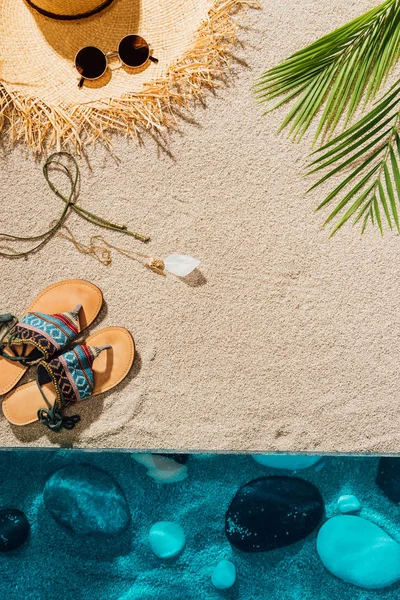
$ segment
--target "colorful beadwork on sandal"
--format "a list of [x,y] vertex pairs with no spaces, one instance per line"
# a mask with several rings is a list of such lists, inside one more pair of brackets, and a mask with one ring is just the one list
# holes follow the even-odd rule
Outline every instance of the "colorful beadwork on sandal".
[[[85,345],[79,345],[60,356],[53,358],[50,362],[42,361],[38,364],[37,375],[37,382],[47,407],[38,411],[38,417],[40,421],[52,430],[60,430],[71,418],[63,418],[61,414],[64,408],[70,404],[82,400],[91,396],[94,388],[94,380],[92,366],[95,359],[103,350],[110,348],[110,346],[97,347]],[[53,407],[44,394],[42,386],[52,380],[56,393],[56,399]],[[74,425],[80,418],[73,417]]]
[[[27,364],[32,364],[40,360],[48,360],[55,354],[59,352],[68,344],[76,338],[79,330],[79,313],[81,306],[79,305],[73,311],[51,315],[37,312],[27,313],[15,326],[3,342],[2,355],[11,360],[18,360]],[[16,356],[11,354],[11,347],[14,345],[32,345],[40,352],[27,356]]]

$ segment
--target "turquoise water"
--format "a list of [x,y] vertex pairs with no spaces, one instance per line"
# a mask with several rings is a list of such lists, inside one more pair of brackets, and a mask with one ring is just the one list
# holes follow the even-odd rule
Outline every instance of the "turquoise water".
[[[159,599],[328,600],[394,600],[400,598],[399,546],[400,538],[400,505],[389,498],[376,482],[379,461],[377,457],[325,457],[308,468],[295,471],[269,467],[258,463],[249,455],[192,455],[181,459],[185,464],[158,457],[155,465],[151,456],[116,452],[45,451],[37,450],[0,451],[1,508],[23,510],[31,528],[26,540],[23,518],[13,518],[8,524],[9,541],[1,532],[5,519],[0,524],[0,545],[7,546],[14,537],[21,546],[1,553],[0,598],[10,600],[34,599],[43,600],[155,600]],[[231,544],[225,531],[226,513],[240,487],[261,477],[261,488],[268,505],[251,506],[255,529],[270,507],[272,511],[257,536],[269,535],[266,545],[288,543],[298,535],[308,534],[298,524],[313,526],[308,535],[288,545],[259,552],[246,552]],[[150,529],[159,521],[175,523],[185,536],[185,545],[174,558],[160,558],[154,554],[149,538]],[[216,589],[211,580],[214,569],[221,559],[234,565],[237,580],[229,590]],[[354,495],[361,508],[343,516],[336,502],[342,495]],[[383,589],[366,589],[345,581],[345,577],[356,578],[362,583],[385,585]],[[279,503],[282,494],[292,494],[290,510],[280,510]],[[248,545],[253,538],[245,531],[235,542]],[[228,535],[236,536],[239,525],[230,521]],[[151,539],[154,546],[166,539],[156,535]],[[242,488],[244,496],[237,501],[250,498],[248,488]],[[379,525],[378,537],[367,528]],[[340,569],[333,574],[322,561],[329,561],[329,569]],[[294,497],[302,491],[310,496]],[[266,493],[265,486],[274,488]]]

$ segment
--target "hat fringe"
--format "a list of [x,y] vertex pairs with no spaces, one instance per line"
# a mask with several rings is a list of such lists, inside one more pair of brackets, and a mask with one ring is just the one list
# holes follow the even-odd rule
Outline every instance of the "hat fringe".
[[222,85],[224,74],[229,66],[232,48],[237,40],[239,24],[234,17],[246,8],[262,8],[256,0],[215,0],[206,20],[197,32],[194,43],[181,59],[170,67],[165,77],[145,85],[141,92],[92,104],[56,106],[47,104],[38,98],[27,96],[20,92],[9,92],[0,83],[0,131],[7,128],[13,141],[24,141],[33,153],[40,153],[49,148],[59,149],[71,146],[77,153],[82,153],[86,145],[99,141],[112,148],[111,134],[116,133],[129,137],[140,137],[146,131],[161,141],[166,130],[178,128],[179,119],[197,101],[203,101],[207,92]]

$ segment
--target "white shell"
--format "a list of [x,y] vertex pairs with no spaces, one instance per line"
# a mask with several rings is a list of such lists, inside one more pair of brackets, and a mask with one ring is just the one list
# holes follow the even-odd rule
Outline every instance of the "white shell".
[[188,275],[195,269],[200,265],[200,260],[194,258],[190,256],[176,254],[172,254],[167,257],[164,261],[165,269],[169,272],[179,277],[184,277]]

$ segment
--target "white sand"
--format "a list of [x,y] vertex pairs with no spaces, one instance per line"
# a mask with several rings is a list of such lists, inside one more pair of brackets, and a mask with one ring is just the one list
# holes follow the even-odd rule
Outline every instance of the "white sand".
[[[374,229],[361,236],[349,226],[328,242],[328,231],[320,230],[324,215],[313,213],[323,191],[304,196],[309,182],[302,178],[305,155],[310,147],[310,137],[298,146],[275,134],[283,113],[263,117],[250,89],[255,77],[264,69],[376,4],[370,0],[289,0],[285,2],[264,1],[264,10],[250,14],[251,28],[242,32],[243,46],[236,53],[248,66],[237,64],[235,80],[195,113],[195,123],[183,123],[182,133],[170,137],[169,153],[161,152],[149,138],[143,146],[116,139],[119,164],[101,148],[89,149],[90,167],[81,159],[82,176],[81,205],[152,235],[149,253],[163,257],[176,250],[202,259],[200,285],[188,285],[172,277],[163,278],[116,254],[109,269],[78,253],[69,242],[58,239],[30,260],[2,261],[2,311],[21,312],[44,286],[64,278],[88,278],[103,289],[107,306],[96,326],[124,325],[134,333],[138,354],[132,376],[116,391],[81,405],[82,423],[72,432],[51,434],[37,424],[23,428],[11,427],[4,418],[0,422],[0,442],[2,446],[63,444],[87,447],[116,447],[225,450],[356,451],[396,452],[399,448],[399,367],[400,345],[399,277],[400,247],[397,235],[389,233],[382,239]],[[62,208],[42,180],[41,167],[22,147],[10,150],[4,140],[1,161],[1,230],[39,232]],[[68,222],[77,238],[84,242],[98,231],[74,216]],[[144,250],[138,242],[107,234],[106,238],[127,247]]]

